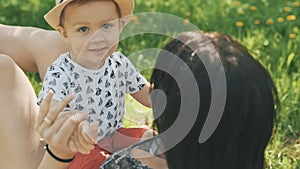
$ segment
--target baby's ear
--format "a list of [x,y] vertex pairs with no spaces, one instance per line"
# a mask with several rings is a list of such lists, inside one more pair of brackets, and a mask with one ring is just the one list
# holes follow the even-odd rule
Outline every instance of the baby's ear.
[[58,26],[57,30],[60,34],[64,41],[67,41],[68,37],[67,32],[62,26]]
[[128,16],[124,16],[120,18],[119,19],[119,26],[121,32],[124,28],[130,21],[133,15],[126,15]]

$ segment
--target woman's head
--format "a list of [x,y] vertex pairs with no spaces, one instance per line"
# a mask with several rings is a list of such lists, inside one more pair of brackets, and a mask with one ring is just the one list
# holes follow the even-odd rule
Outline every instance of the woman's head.
[[[189,168],[222,169],[237,169],[241,168],[250,169],[258,169],[263,167],[264,155],[264,151],[271,135],[275,113],[274,106],[274,95],[276,95],[276,89],[268,72],[264,69],[262,65],[253,58],[246,48],[230,37],[219,33],[185,32],[167,44],[163,50],[167,51],[176,57],[179,57],[191,70],[197,83],[200,97],[199,111],[197,117],[193,126],[180,143],[175,146],[166,153],[168,162],[170,168]],[[205,66],[200,57],[208,59],[214,63],[214,52],[218,54],[222,63],[226,78],[227,92],[225,106],[223,114],[218,126],[210,138],[205,142],[201,144],[197,141],[207,117],[211,104],[211,92],[212,86],[217,84],[210,84],[210,78]],[[174,123],[179,113],[182,97],[180,91],[181,84],[177,83],[175,78],[162,70],[155,69],[150,80],[154,85],[154,89],[159,89],[164,92],[167,100],[165,110],[156,118],[155,122],[160,133],[164,132]],[[160,52],[157,62],[163,61],[166,56],[167,52]],[[215,51],[207,51],[207,45],[213,46]],[[194,98],[184,98],[186,102]],[[153,104],[160,104],[155,101],[153,96]],[[157,113],[154,108],[154,115]],[[167,62],[172,63],[172,59]]]

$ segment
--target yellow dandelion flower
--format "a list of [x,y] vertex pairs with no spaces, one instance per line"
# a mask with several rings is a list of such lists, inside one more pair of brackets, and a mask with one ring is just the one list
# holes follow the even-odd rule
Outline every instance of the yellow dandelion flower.
[[239,1],[235,1],[234,4],[234,5],[238,7],[239,5],[240,7],[240,2]]
[[296,38],[296,34],[292,33],[293,34],[289,34],[289,36],[291,39],[295,39]]
[[291,10],[291,8],[289,7],[285,7],[282,9],[286,12],[290,12]]
[[244,23],[240,21],[238,21],[237,23],[236,21],[236,26],[240,27],[244,26]]
[[190,23],[189,19],[184,19],[183,22],[184,25],[186,25]]
[[241,8],[239,8],[238,11],[239,14],[245,14],[244,10]]
[[300,5],[300,3],[298,2],[293,2],[293,6],[295,7],[299,7]]
[[269,25],[274,23],[273,19],[267,19],[266,21],[266,25],[267,23]]
[[260,25],[260,21],[258,20],[254,20],[254,24],[258,25],[259,23]]
[[253,11],[256,11],[257,9],[257,7],[255,6],[250,6],[249,9]]
[[190,12],[186,12],[185,15],[186,16],[190,16],[192,14]]
[[288,21],[292,21],[296,20],[296,16],[294,15],[291,15],[287,16],[287,18]]
[[285,19],[282,17],[280,17],[276,20],[280,23],[284,22]]

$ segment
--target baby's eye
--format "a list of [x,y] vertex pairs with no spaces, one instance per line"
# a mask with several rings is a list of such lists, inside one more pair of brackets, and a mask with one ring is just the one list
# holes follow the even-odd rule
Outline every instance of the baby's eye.
[[108,29],[112,28],[112,24],[107,23],[102,26],[104,29]]
[[83,33],[88,31],[89,29],[86,27],[81,27],[78,29],[80,30],[78,31]]

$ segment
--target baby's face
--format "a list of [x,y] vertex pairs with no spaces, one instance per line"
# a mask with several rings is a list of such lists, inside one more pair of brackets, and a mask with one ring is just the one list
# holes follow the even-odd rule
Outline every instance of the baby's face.
[[71,56],[73,60],[82,66],[91,69],[96,69],[103,66],[104,60],[114,52],[118,45],[120,33],[124,25],[119,20],[116,4],[112,1],[93,1],[82,5],[72,4],[65,8],[63,26],[59,28],[59,30],[64,39],[70,44],[71,50]]

